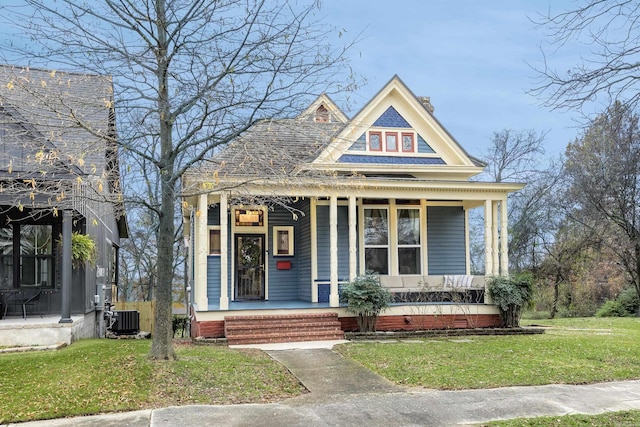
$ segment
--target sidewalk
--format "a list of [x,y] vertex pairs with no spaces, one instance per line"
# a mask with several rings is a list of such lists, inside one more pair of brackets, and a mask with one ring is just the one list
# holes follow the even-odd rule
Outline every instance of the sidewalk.
[[16,427],[125,426],[137,427],[203,426],[237,426],[256,425],[268,427],[293,426],[366,426],[455,426],[486,422],[491,420],[575,413],[594,414],[609,411],[640,409],[640,381],[629,381],[576,386],[572,385],[553,385],[529,387],[513,387],[483,390],[443,391],[407,389],[393,384],[355,363],[326,348],[312,349],[307,342],[304,348],[282,350],[277,347],[266,348],[268,353],[283,364],[310,390],[309,394],[278,403],[260,404],[193,406],[173,407],[153,410],[27,423],[11,424]]

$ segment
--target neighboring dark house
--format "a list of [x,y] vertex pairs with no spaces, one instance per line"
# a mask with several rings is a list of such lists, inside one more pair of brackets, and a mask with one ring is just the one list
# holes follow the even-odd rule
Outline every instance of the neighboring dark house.
[[[50,321],[51,327],[31,335],[48,336],[44,341],[61,341],[69,343],[78,338],[95,336],[100,333],[101,320],[99,314],[105,298],[109,298],[118,278],[118,250],[121,238],[127,237],[127,227],[122,203],[112,82],[110,77],[12,66],[0,66],[0,292],[3,304],[0,315],[21,319],[26,309],[27,318],[56,316],[61,327]],[[97,245],[97,262],[72,267],[71,244],[73,231],[90,235]],[[0,321],[0,346],[34,344],[38,339],[18,329],[13,329]],[[22,303],[32,297],[36,297],[23,307]]]
[[[183,179],[184,201],[185,232],[191,240],[192,334],[207,337],[226,336],[230,343],[331,339],[356,326],[354,318],[339,301],[340,285],[368,271],[377,272],[382,284],[394,293],[395,303],[378,321],[378,330],[495,326],[499,323],[498,310],[485,296],[485,277],[508,273],[507,195],[522,188],[522,184],[471,181],[486,165],[469,155],[437,120],[427,99],[416,97],[397,76],[392,78],[351,120],[324,94],[296,118],[259,122],[199,167],[190,169]],[[468,211],[478,208],[484,212],[485,274],[471,275]],[[324,333],[328,317],[337,325],[337,333]],[[291,327],[293,321],[307,326],[319,319],[317,328]],[[281,323],[269,329],[267,322]]]

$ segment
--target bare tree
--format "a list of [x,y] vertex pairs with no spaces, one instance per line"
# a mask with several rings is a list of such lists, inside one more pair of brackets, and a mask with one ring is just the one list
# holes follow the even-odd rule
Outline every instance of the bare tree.
[[542,243],[552,231],[550,218],[553,214],[550,197],[558,183],[561,169],[546,159],[544,148],[545,133],[539,133],[533,130],[519,131],[505,129],[495,133],[488,151],[480,158],[489,165],[483,175],[492,181],[501,182],[507,181],[516,182],[523,182],[528,185],[522,190],[509,196],[509,217],[510,229],[509,252],[510,268],[516,271],[535,269],[543,256]]
[[570,188],[566,199],[572,204],[571,216],[595,235],[614,252],[628,275],[629,280],[640,296],[640,133],[639,118],[629,107],[620,103],[616,103],[596,118],[581,139],[568,146],[566,167]]
[[214,148],[228,143],[260,119],[290,116],[308,102],[307,96],[333,91],[342,92],[349,89],[349,83],[337,84],[346,78],[343,72],[344,47],[335,47],[329,43],[330,27],[318,20],[319,3],[312,0],[307,4],[292,1],[240,0],[106,0],[91,2],[68,0],[25,0],[22,7],[4,8],[4,19],[27,36],[28,42],[2,46],[5,50],[21,56],[30,65],[41,64],[85,70],[113,76],[118,121],[120,149],[146,160],[160,179],[158,202],[149,207],[158,218],[156,231],[157,271],[155,328],[150,356],[157,359],[173,359],[171,316],[176,206],[180,179],[185,171],[212,153]]
[[[541,28],[547,30],[552,49],[544,59],[544,66],[539,70],[541,83],[530,92],[542,98],[546,105],[560,109],[582,108],[586,104],[600,99],[603,105],[608,105],[615,100],[623,101],[635,106],[640,100],[640,94],[637,83],[640,66],[640,2],[629,0],[590,0],[577,2],[576,8],[557,14],[549,14],[540,16],[537,22]],[[551,67],[547,59],[569,47],[574,50],[582,48],[585,53],[579,63],[566,70],[559,71]]]

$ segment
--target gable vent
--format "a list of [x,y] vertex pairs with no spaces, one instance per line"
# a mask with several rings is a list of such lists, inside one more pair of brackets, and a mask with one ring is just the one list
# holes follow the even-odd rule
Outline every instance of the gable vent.
[[315,115],[315,122],[325,122],[323,123],[329,122],[329,112],[325,106],[324,105],[320,105],[317,109]]

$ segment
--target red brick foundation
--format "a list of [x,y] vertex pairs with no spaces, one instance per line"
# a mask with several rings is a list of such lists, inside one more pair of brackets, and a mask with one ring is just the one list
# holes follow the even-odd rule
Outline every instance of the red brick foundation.
[[[481,328],[500,327],[500,319],[498,314],[480,314],[478,315],[397,315],[379,316],[377,321],[376,330],[381,331],[406,331],[438,329]],[[225,337],[225,324],[224,320],[217,320],[215,321],[198,321],[192,322],[191,327],[192,337],[217,338]],[[339,317],[342,331],[358,331],[357,319],[354,317]]]
[[192,337],[219,338],[225,336],[224,329],[224,320],[218,321],[212,321],[192,322]]
[[[437,329],[476,328],[500,327],[500,318],[498,314],[479,314],[477,315],[411,315],[379,316],[377,320],[376,331],[407,331]],[[358,329],[356,317],[339,317],[343,331],[357,331]]]

